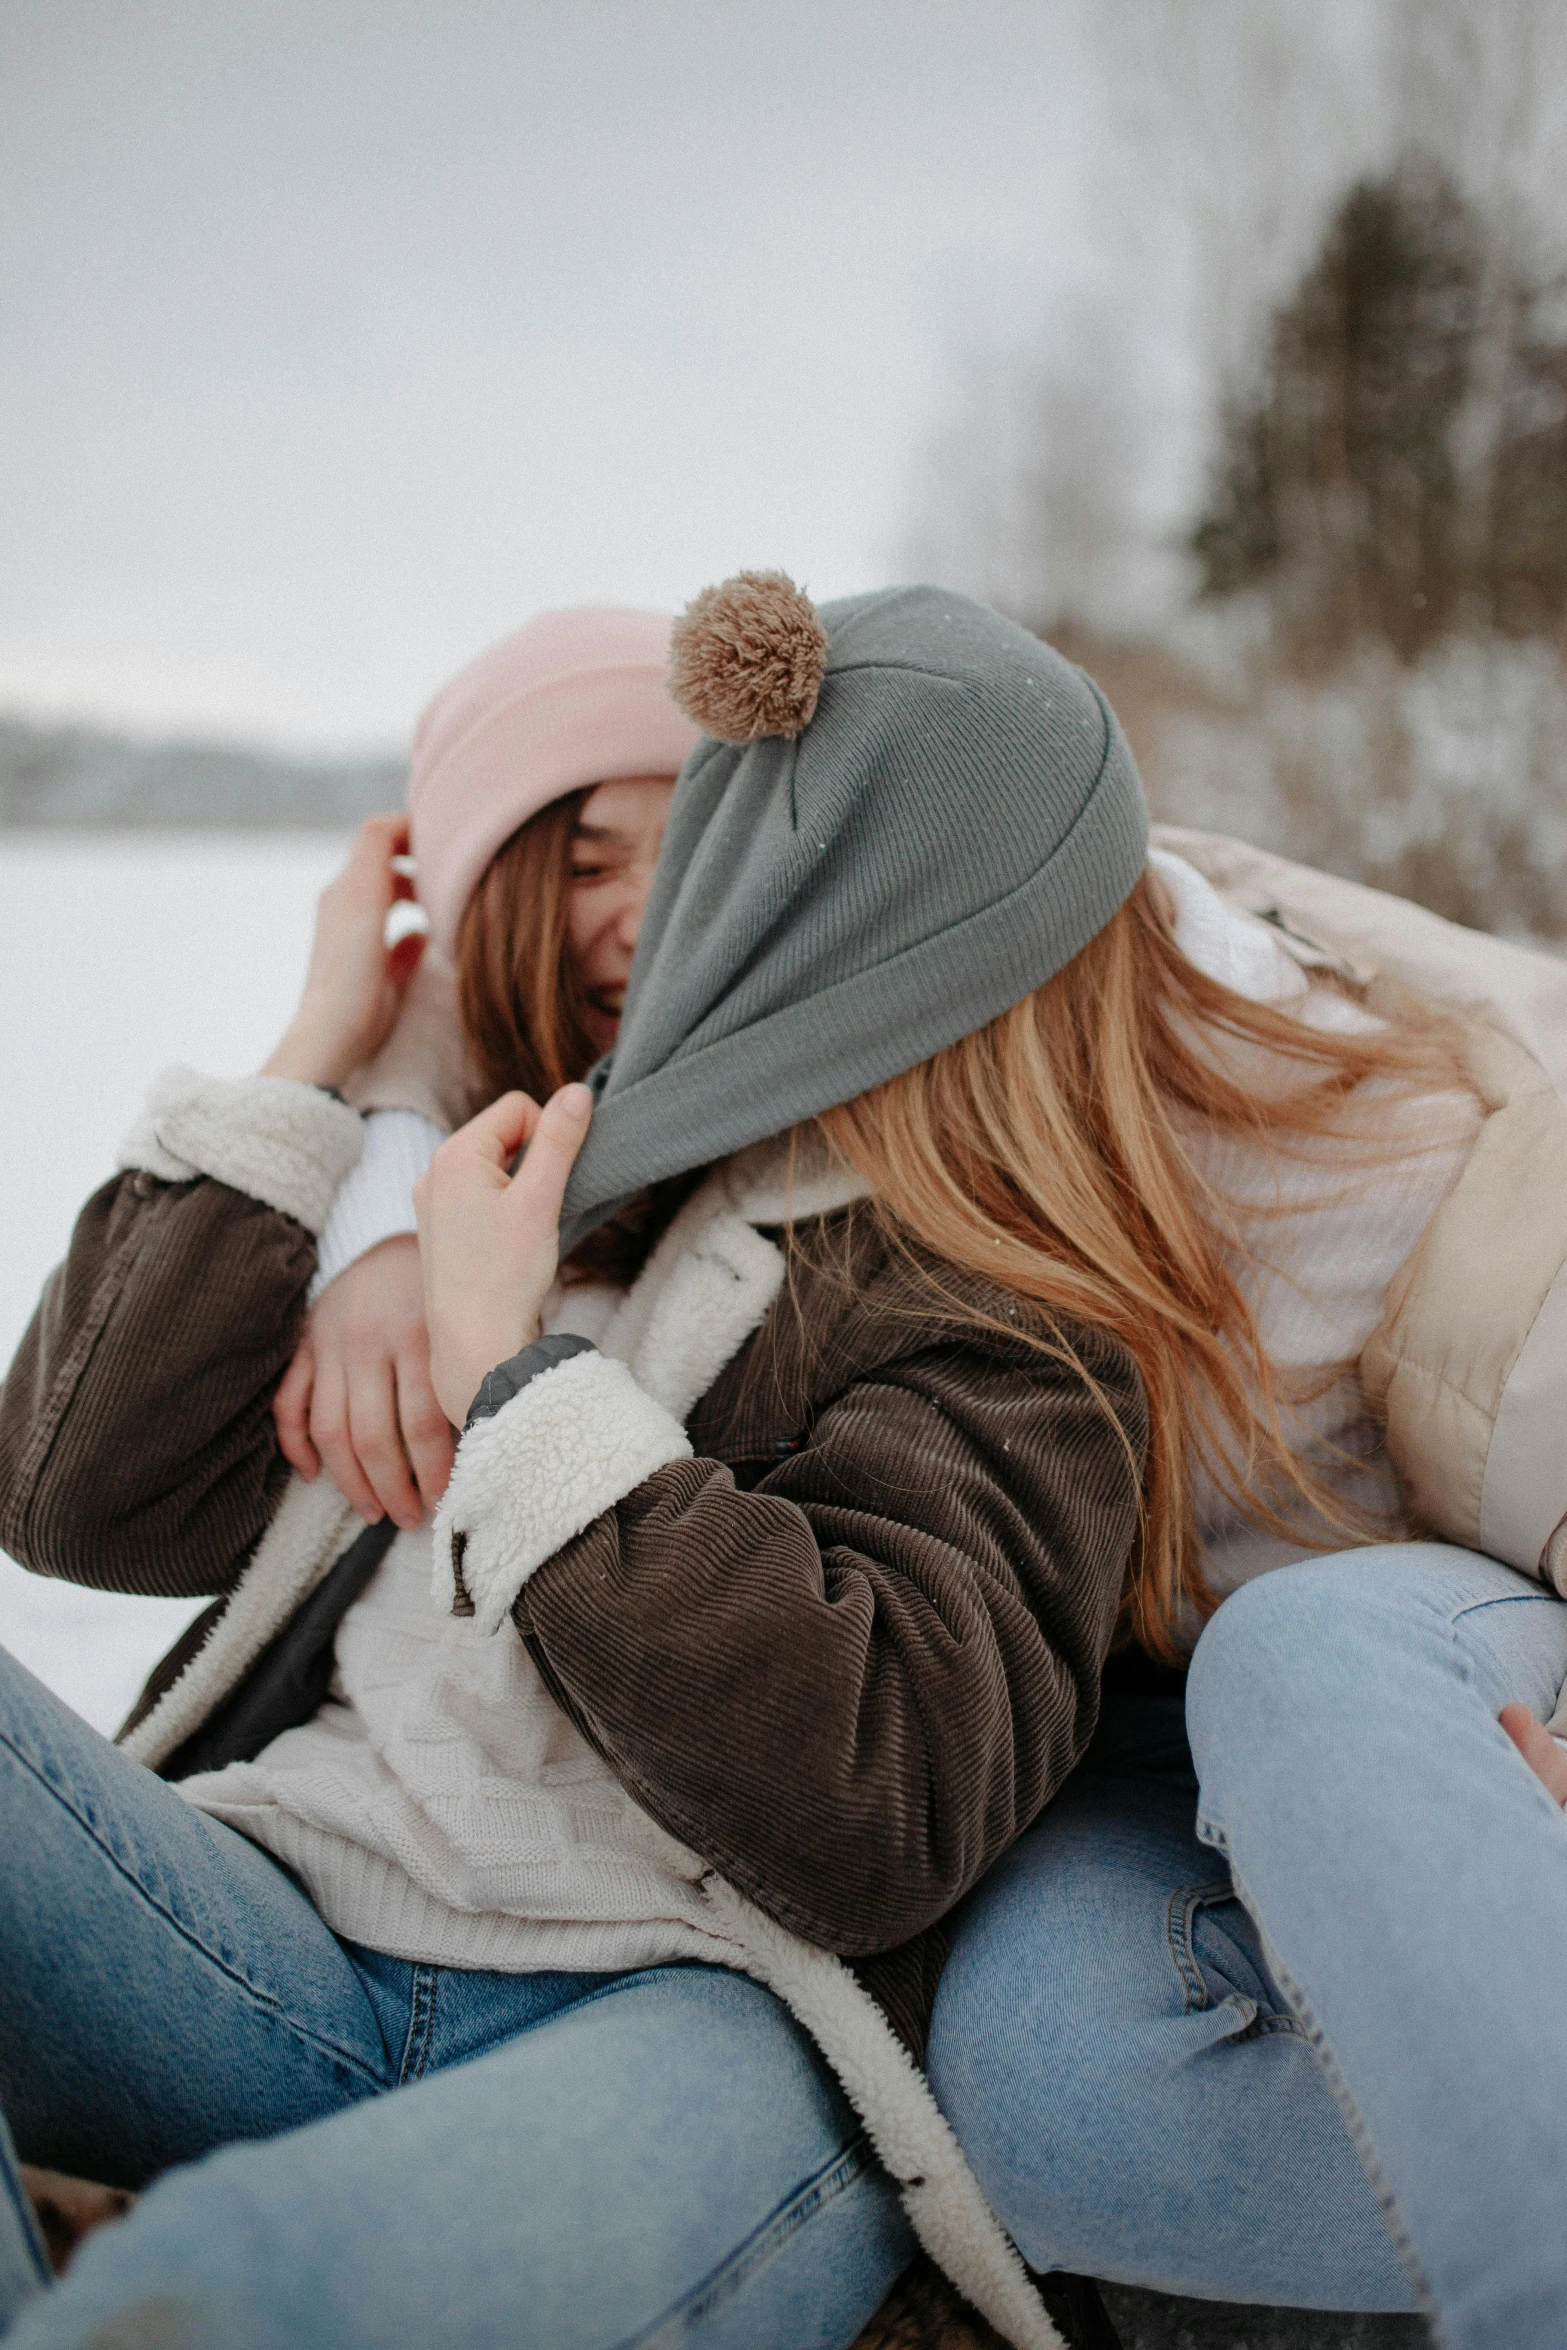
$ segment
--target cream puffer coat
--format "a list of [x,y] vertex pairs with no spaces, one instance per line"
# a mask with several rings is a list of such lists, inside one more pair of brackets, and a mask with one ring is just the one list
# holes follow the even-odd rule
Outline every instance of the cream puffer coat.
[[1390,1287],[1388,1310],[1359,1358],[1367,1398],[1386,1424],[1387,1444],[1416,1524],[1450,1541],[1480,1550],[1567,1594],[1567,965],[1544,952],[1466,930],[1404,900],[1301,867],[1224,837],[1161,828],[1155,838],[1197,867],[1227,901],[1274,924],[1285,947],[1308,966],[1328,961],[1362,984],[1368,1009],[1396,1014],[1401,996],[1417,995],[1457,1013],[1464,1021],[1469,1076],[1488,1113],[1463,1172]]

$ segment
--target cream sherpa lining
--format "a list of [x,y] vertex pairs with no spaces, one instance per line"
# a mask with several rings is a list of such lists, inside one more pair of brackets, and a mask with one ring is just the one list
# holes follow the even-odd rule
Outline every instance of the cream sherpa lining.
[[208,1176],[290,1216],[314,1235],[321,1232],[339,1183],[361,1154],[363,1133],[360,1115],[318,1088],[281,1078],[261,1077],[230,1081],[207,1078],[187,1067],[164,1070],[150,1088],[145,1109],[123,1142],[117,1164],[123,1169],[140,1169],[172,1183]]
[[819,2047],[864,2123],[879,2160],[896,2184],[916,2237],[949,2279],[1015,2350],[1066,2350],[1020,2258],[989,2205],[926,2080],[876,2004],[841,1961],[780,1926],[716,1872],[708,1872],[700,1882],[703,1922],[730,1947],[732,1964],[770,1988]]
[[[764,1148],[718,1171],[680,1214],[606,1333],[605,1344],[629,1355],[637,1373],[609,1355],[580,1355],[533,1380],[503,1411],[466,1434],[437,1524],[449,1562],[451,1529],[473,1507],[502,1538],[491,1548],[478,1527],[465,1523],[464,1581],[485,1620],[498,1623],[533,1569],[655,1469],[692,1451],[679,1420],[764,1318],[784,1276],[783,1256],[753,1225],[826,1212],[859,1192],[854,1178],[828,1168],[787,1172],[781,1153]],[[900,2191],[916,2235],[951,2279],[1017,2350],[1061,2350],[1060,2339],[921,2075],[875,2005],[842,1962],[788,1932],[648,1819],[647,1835],[675,1856],[692,1889],[692,1922],[713,1937],[713,1957],[767,1984],[821,2047]],[[214,1633],[146,1720],[120,1743],[132,1757],[155,1767],[210,1715],[358,1532],[361,1523],[325,1477],[309,1487],[295,1476]]]
[[287,1482],[280,1505],[225,1609],[206,1640],[147,1716],[118,1742],[132,1759],[156,1770],[203,1723],[239,1683],[269,1642],[279,1633],[365,1525],[326,1475],[309,1484],[295,1473]]
[[680,1423],[640,1387],[624,1364],[590,1351],[538,1375],[500,1411],[470,1428],[461,1441],[449,1486],[436,1512],[434,1586],[437,1603],[451,1609],[457,1594],[453,1547],[460,1542],[461,1578],[481,1633],[497,1632],[521,1589],[537,1568],[662,1466],[691,1456],[692,1448]]
[[682,1424],[727,1364],[762,1323],[783,1282],[785,1267],[782,1252],[729,1207],[721,1189],[707,1184],[677,1215],[605,1331],[603,1351],[628,1365],[639,1384]]

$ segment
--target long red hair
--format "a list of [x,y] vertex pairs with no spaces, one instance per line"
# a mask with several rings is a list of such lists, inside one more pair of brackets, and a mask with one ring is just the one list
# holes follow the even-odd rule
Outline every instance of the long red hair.
[[[546,805],[512,835],[488,865],[461,919],[456,952],[458,1009],[469,1050],[488,1100],[518,1088],[542,1103],[560,1086],[583,1078],[599,1055],[587,1025],[585,992],[570,951],[569,926],[573,840],[588,791],[583,789]],[[629,1282],[639,1270],[653,1239],[701,1175],[701,1169],[660,1185],[581,1242],[565,1270],[566,1278]]]

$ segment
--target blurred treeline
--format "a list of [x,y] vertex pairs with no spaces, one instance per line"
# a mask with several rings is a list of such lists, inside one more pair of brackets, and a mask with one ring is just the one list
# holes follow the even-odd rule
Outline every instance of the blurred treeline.
[[70,827],[117,830],[351,829],[368,814],[403,804],[407,766],[398,758],[296,758],[230,743],[145,740],[80,724],[45,725],[0,715],[0,830]]
[[[1131,15],[1154,37],[1130,78],[1142,87],[1139,136],[1162,127],[1172,201],[1184,218],[1217,326],[1208,343],[1202,444],[1179,497],[1149,518],[1147,483],[1157,472],[1157,360],[1111,308],[967,395],[966,446],[988,455],[936,470],[948,506],[937,551],[946,575],[1014,611],[1099,676],[1134,740],[1158,814],[1227,831],[1411,896],[1481,928],[1567,938],[1567,213],[1554,183],[1567,90],[1567,14],[1540,0],[1390,0],[1373,50],[1350,44],[1362,82],[1302,170],[1302,144],[1325,97],[1324,52],[1292,7],[1217,12],[1231,46],[1216,122],[1200,11],[1169,0]],[[1233,150],[1249,150],[1236,196]],[[1138,403],[1138,366],[1156,387]]]

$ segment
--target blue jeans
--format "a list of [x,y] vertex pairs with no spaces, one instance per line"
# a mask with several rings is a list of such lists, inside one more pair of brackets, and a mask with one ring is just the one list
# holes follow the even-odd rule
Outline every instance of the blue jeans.
[[936,2091],[991,2199],[1031,2263],[1204,2298],[1357,2310],[1427,2309],[1453,2350],[1560,2350],[1567,2337],[1567,1822],[1495,1722],[1511,1699],[1549,1716],[1567,1672],[1567,1606],[1496,1563],[1440,1545],[1381,1547],[1270,1574],[1230,1598],[1199,1641],[1186,1696],[1187,1757],[1177,1699],[1145,1697],[1110,1705],[1086,1767],[967,1905],[938,1994],[929,2060]]
[[[414,1965],[341,1943],[279,1865],[122,1756],[0,1651],[0,2100],[15,2146],[0,2136],[0,2328],[7,2350],[64,2350],[121,2340],[151,2350],[425,2350],[439,2342],[469,2350],[836,2349],[852,2341],[913,2253],[896,2194],[816,2051],[769,1992],[730,1972],[691,1963],[618,1974],[502,1975]],[[130,2218],[97,2232],[51,2287],[14,2169],[21,2159],[148,2191]]]

